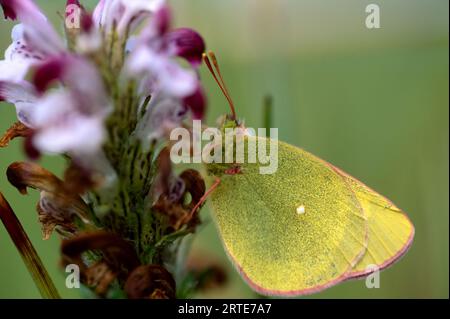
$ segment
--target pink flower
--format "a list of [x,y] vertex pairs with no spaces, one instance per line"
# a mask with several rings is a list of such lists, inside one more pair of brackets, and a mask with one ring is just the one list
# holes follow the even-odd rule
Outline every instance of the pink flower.
[[31,48],[24,36],[24,28],[22,24],[14,26],[12,33],[12,43],[5,52],[4,60],[0,60],[0,80],[18,82],[24,79],[30,68],[32,66],[40,62],[44,59],[44,54]]
[[43,152],[60,153],[92,153],[100,149],[105,138],[104,120],[111,111],[111,104],[104,88],[103,82],[94,65],[82,58],[68,55],[61,55],[48,60],[39,66],[35,73],[33,81],[39,92],[44,92],[54,81],[62,83],[65,87],[49,91],[38,99],[31,113],[32,123],[37,132],[33,140],[37,148]]
[[4,11],[4,15],[6,19],[16,20],[18,17],[22,20],[33,19],[40,15],[42,16],[38,18],[45,18],[40,12],[38,8],[34,4],[31,0],[0,0],[0,5]]
[[100,0],[93,13],[93,18],[96,25],[110,31],[113,26],[116,25],[118,34],[124,36],[127,29],[131,34],[141,22],[150,16],[162,6],[163,6],[166,0]]
[[[6,17],[20,20],[21,24],[14,27],[12,33],[12,43],[6,51],[4,60],[0,61],[0,99],[15,104],[19,121],[34,130],[33,139],[34,146],[41,152],[79,154],[94,153],[100,150],[106,138],[105,120],[111,113],[113,103],[121,103],[116,97],[110,97],[105,90],[105,79],[99,74],[119,77],[119,71],[128,76],[125,81],[137,81],[139,90],[135,92],[142,101],[151,96],[150,104],[143,110],[139,110],[138,126],[130,128],[145,139],[163,138],[168,128],[180,125],[190,109],[194,118],[199,119],[203,117],[206,105],[206,100],[197,71],[205,45],[201,36],[192,29],[171,30],[171,12],[163,0],[100,0],[92,15],[85,10],[78,0],[68,0],[66,4],[66,19],[81,13],[79,30],[68,32],[70,51],[39,9],[31,0],[0,0]],[[91,64],[92,55],[105,53],[112,57],[109,62],[99,66],[99,55]],[[140,33],[130,41],[129,37],[144,20],[146,24]],[[116,32],[120,38],[119,44],[110,46],[111,32]],[[179,56],[190,62],[190,68],[184,68],[176,61]],[[24,81],[31,69],[33,73],[32,83]]]
[[202,63],[202,55],[205,51],[205,45],[202,37],[195,31],[191,29],[187,28],[180,28],[168,33],[167,38],[169,50],[172,54],[186,59],[192,66],[197,67]]
[[[15,104],[19,120],[29,127],[34,129],[33,144],[41,152],[53,153],[88,154],[95,153],[100,149],[105,138],[104,120],[111,111],[111,104],[103,86],[103,82],[95,67],[90,63],[79,57],[67,55],[61,55],[47,60],[37,68],[33,79],[33,84],[23,81],[15,83],[8,81],[0,81],[0,99]],[[46,89],[53,83],[59,83],[59,87],[46,93]]]
[[180,123],[184,118],[188,111],[187,107],[181,103],[181,100],[172,96],[161,93],[152,97],[144,116],[138,124],[136,131],[137,135],[144,143],[144,145],[149,145],[154,141],[168,135],[172,129],[180,125]]
[[12,31],[12,43],[5,52],[5,59],[0,62],[0,80],[18,82],[24,79],[30,68],[43,61],[46,57],[59,54],[65,51],[64,45],[61,39],[42,13],[31,0],[0,0],[0,4],[4,11],[5,17],[13,19],[19,19],[22,23],[15,26]]
[[[189,29],[181,29],[170,32],[171,16],[169,9],[165,6],[156,12],[153,18],[146,26],[139,37],[137,37],[129,47],[131,52],[127,59],[125,69],[128,76],[141,78],[141,90],[144,96],[150,95],[158,97],[159,105],[165,96],[169,101],[163,104],[169,104],[176,109],[181,105],[191,109],[195,118],[203,118],[206,101],[195,68],[200,64],[202,54],[205,49],[204,41],[198,33]],[[180,66],[176,60],[176,56],[185,58],[190,62],[194,69],[187,69]],[[173,118],[168,121],[173,123]]]
[[199,85],[196,89],[193,94],[184,98],[183,103],[185,105],[191,110],[194,119],[202,119],[204,115],[206,108],[207,102],[205,94],[203,88]]
[[32,0],[0,0],[0,4],[4,11],[6,18],[17,19],[21,21],[23,25],[23,33],[31,49],[47,54],[54,54],[64,50],[64,45],[57,33],[52,26],[47,20],[45,16],[34,3]]

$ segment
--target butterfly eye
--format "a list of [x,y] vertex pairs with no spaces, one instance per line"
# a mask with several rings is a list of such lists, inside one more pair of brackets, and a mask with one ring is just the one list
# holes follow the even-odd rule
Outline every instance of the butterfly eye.
[[299,205],[301,206],[297,207],[296,211],[298,215],[301,215],[306,213],[306,209],[304,205]]

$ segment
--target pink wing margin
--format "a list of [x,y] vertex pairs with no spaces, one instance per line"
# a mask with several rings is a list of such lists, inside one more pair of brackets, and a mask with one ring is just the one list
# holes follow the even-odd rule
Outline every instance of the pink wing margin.
[[369,275],[375,271],[380,271],[387,268],[392,265],[398,261],[404,256],[411,246],[414,238],[415,233],[415,229],[413,224],[408,216],[399,209],[397,207],[394,203],[365,184],[338,168],[329,163],[327,163],[337,174],[341,176],[345,179],[347,178],[352,180],[364,188],[373,193],[379,196],[388,202],[393,207],[399,210],[407,220],[411,227],[411,232],[405,245],[392,257],[385,261],[375,269],[370,269],[363,271],[350,271],[346,276],[346,280],[353,279],[357,279],[365,277]]

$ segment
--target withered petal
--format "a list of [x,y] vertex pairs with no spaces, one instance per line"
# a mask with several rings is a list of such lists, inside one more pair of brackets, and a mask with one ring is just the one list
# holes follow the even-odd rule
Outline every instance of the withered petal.
[[27,188],[33,188],[50,194],[61,201],[61,204],[72,207],[74,211],[83,221],[88,222],[89,208],[79,195],[68,191],[63,181],[61,180],[52,173],[37,164],[28,162],[15,162],[8,167],[7,172],[7,177],[10,183],[19,190],[20,193],[27,194]]
[[27,194],[27,189],[28,187],[51,193],[57,192],[61,192],[64,188],[63,182],[53,174],[37,164],[28,162],[15,162],[10,165],[7,170],[7,177],[10,183],[19,190],[20,193]]
[[75,237],[65,240],[63,240],[61,248],[62,253],[65,259],[74,261],[81,265],[83,264],[81,257],[82,254],[87,251],[99,250],[104,254],[105,260],[113,269],[119,271],[124,267],[129,272],[139,266],[140,262],[132,245],[114,233],[103,231],[97,231],[95,232],[88,232],[80,234]]
[[98,178],[96,179],[93,173],[81,166],[72,161],[65,171],[64,174],[64,184],[66,188],[70,193],[82,194],[90,189],[94,188],[102,183]]
[[192,200],[189,206],[192,209],[201,199],[205,193],[206,189],[205,182],[201,175],[198,171],[192,169],[188,169],[181,173],[180,177],[185,183],[186,187],[186,191],[191,194]]
[[27,137],[31,135],[33,131],[22,123],[20,122],[16,122],[9,128],[8,129],[0,139],[0,148],[4,148],[7,147],[12,140],[18,137]]
[[36,206],[36,210],[38,213],[39,222],[41,223],[42,232],[44,240],[48,240],[55,229],[63,236],[65,237],[76,232],[76,227],[69,215],[59,214],[53,214],[47,210],[44,210],[41,206],[41,201]]
[[179,201],[173,202],[166,194],[162,194],[153,207],[157,211],[168,217],[169,223],[174,230],[178,230],[184,225],[188,224],[190,228],[194,228],[198,222],[198,216],[196,215],[191,216],[191,211],[202,198],[206,190],[205,182],[198,171],[191,169],[183,171],[179,177],[184,183],[184,192],[190,194],[192,199],[188,204],[183,203],[184,196],[180,197]]
[[180,229],[184,224],[184,222],[189,214],[190,210],[185,208],[181,203],[174,203],[165,196],[161,196],[158,200],[153,207],[153,209],[160,213],[168,218],[168,223],[175,231]]
[[117,275],[114,271],[112,271],[108,264],[102,261],[100,261],[87,268],[84,274],[86,281],[87,286],[91,287],[95,287],[96,294],[102,296],[106,294],[111,283],[116,279]]
[[7,170],[7,177],[11,184],[18,189],[20,193],[27,194],[28,187],[41,191],[41,198],[37,207],[39,218],[42,222],[44,239],[47,239],[54,228],[58,226],[59,229],[74,232],[76,228],[73,217],[76,216],[86,225],[93,227],[90,216],[90,210],[88,206],[78,194],[70,192],[66,187],[63,181],[50,172],[35,163],[21,162],[17,162],[10,165]]
[[142,265],[135,269],[129,276],[125,284],[125,291],[130,299],[174,299],[176,294],[176,284],[172,275],[163,267],[159,265]]

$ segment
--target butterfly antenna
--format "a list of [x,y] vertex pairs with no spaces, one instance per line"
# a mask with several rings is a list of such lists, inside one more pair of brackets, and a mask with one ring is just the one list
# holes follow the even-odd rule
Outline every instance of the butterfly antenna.
[[[233,101],[225,84],[217,59],[215,55],[211,50],[207,53],[209,54],[203,53],[202,58],[215,80],[228,102],[232,113],[232,119],[235,120],[237,118]],[[216,73],[217,71],[217,73],[219,77],[217,77]],[[216,72],[214,70],[215,68]],[[211,63],[212,60],[212,65]]]
[[225,82],[220,69],[217,58],[214,52],[209,50],[208,55],[212,62],[218,74],[221,81],[223,87],[231,101],[232,101],[231,96]]
[[204,204],[204,203],[211,194],[219,185],[221,181],[219,178],[216,178],[215,182],[214,183],[205,193],[191,211],[189,215],[188,216],[187,220],[191,220],[195,213],[200,207],[200,206]]

